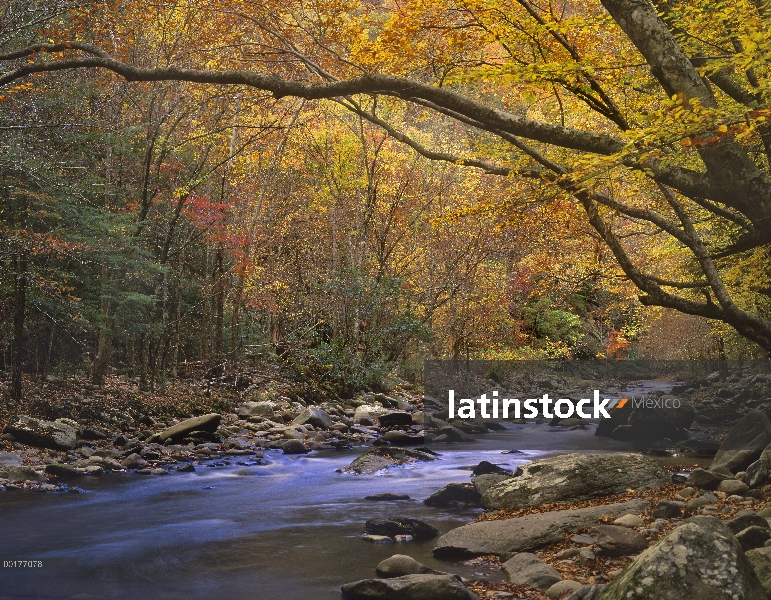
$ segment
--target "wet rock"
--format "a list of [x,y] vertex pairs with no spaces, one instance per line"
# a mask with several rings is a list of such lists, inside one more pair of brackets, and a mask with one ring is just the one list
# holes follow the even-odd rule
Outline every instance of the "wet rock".
[[468,441],[473,440],[469,435],[456,427],[451,425],[447,425],[436,430],[437,438],[441,436],[444,438],[441,441],[453,442]]
[[413,423],[412,414],[405,412],[391,412],[393,413],[384,414],[379,417],[379,423],[381,427],[410,427]]
[[499,474],[508,474],[509,472],[501,467],[495,464],[491,463],[487,461],[481,461],[472,471],[472,475]]
[[684,598],[719,600],[761,600],[765,598],[765,593],[738,541],[722,522],[712,517],[694,517],[676,528],[668,535],[640,555],[618,576],[606,587],[602,594],[603,600],[680,600]]
[[373,579],[363,580],[343,585],[341,589],[343,600],[478,600],[477,596],[466,587],[458,576],[450,575],[415,574],[386,579]]
[[743,495],[750,489],[744,482],[737,480],[730,479],[732,480],[721,481],[717,488],[717,491],[723,492],[729,495]]
[[544,591],[546,596],[552,600],[559,600],[571,594],[583,586],[578,582],[570,580],[564,580],[556,583]]
[[281,446],[282,451],[286,454],[305,454],[311,451],[301,440],[297,439],[289,439],[282,443]]
[[569,454],[551,457],[524,465],[522,475],[499,483],[489,488],[482,497],[482,505],[489,509],[517,509],[554,502],[587,500],[622,493],[629,489],[658,487],[670,482],[670,476],[652,459],[634,454]]
[[767,596],[771,599],[771,547],[766,547],[746,551],[746,557],[760,581]]
[[360,539],[376,544],[391,543],[395,542],[392,537],[381,535],[362,535]]
[[422,461],[433,460],[436,458],[434,454],[424,450],[399,448],[393,447],[381,447],[371,449],[358,457],[347,467],[341,471],[359,474],[371,474],[384,469],[398,465],[402,465],[417,461]]
[[33,446],[61,450],[67,450],[74,449],[77,441],[76,430],[71,426],[64,423],[47,421],[23,415],[16,415],[9,420],[4,429],[4,433],[13,435],[16,442]]
[[398,431],[390,431],[383,435],[379,441],[382,443],[387,443],[395,445],[421,445],[425,443],[425,437],[422,435],[416,435],[396,430]]
[[389,492],[386,492],[365,496],[364,500],[375,501],[392,501],[411,500],[410,496],[405,494],[397,494]]
[[744,470],[751,464],[758,459],[763,451],[771,442],[771,424],[765,412],[758,410],[752,410],[737,422],[723,441],[710,467],[724,466],[732,472]]
[[[441,536],[437,542],[433,552],[438,558],[467,558],[488,554],[503,555],[509,553],[530,551],[548,544],[564,540],[566,534],[595,525],[599,517],[604,514],[619,516],[630,513],[642,513],[650,506],[647,500],[637,499],[628,502],[577,509],[539,513],[503,520],[474,522],[452,530]],[[592,538],[588,538],[588,542],[592,544]]]
[[558,571],[549,565],[543,562],[532,553],[522,552],[524,553],[517,553],[504,563],[501,568],[508,581],[517,585],[521,585],[537,588],[543,590],[547,589],[562,579]]
[[390,578],[416,574],[445,574],[429,568],[409,556],[401,554],[396,554],[379,563],[376,568],[376,573],[378,577],[385,578]]
[[177,470],[179,472],[194,472],[195,468],[193,464],[192,463],[188,463],[186,464],[178,467]]
[[387,518],[378,518],[366,520],[364,533],[368,535],[383,535],[391,537],[398,535],[410,535],[416,540],[422,540],[434,538],[440,534],[438,530],[424,522],[419,520],[405,517],[391,517]]
[[302,425],[309,424],[316,428],[323,429],[327,429],[332,426],[334,422],[331,417],[326,411],[316,406],[307,406],[292,422],[293,425]]
[[70,479],[82,477],[83,473],[76,468],[66,464],[54,464],[46,466],[45,471],[46,475],[54,476],[60,479]]
[[473,485],[469,484],[451,483],[434,493],[423,501],[425,505],[436,507],[455,507],[472,505],[473,506],[478,506],[481,500],[481,495]]
[[682,517],[683,509],[685,505],[684,502],[665,499],[661,499],[657,504],[652,511],[652,516],[655,518],[661,518],[666,519]]
[[209,433],[214,433],[217,429],[221,420],[221,415],[216,413],[211,413],[198,417],[194,417],[183,421],[173,426],[166,429],[159,434],[158,441],[162,443],[169,439],[173,442],[178,442],[194,431],[199,431]]
[[148,462],[144,459],[137,453],[132,453],[123,460],[121,464],[128,469],[142,469],[148,466]]
[[744,550],[746,551],[758,548],[764,547],[767,541],[771,539],[771,531],[768,526],[764,527],[753,525],[737,533],[736,537]]
[[610,525],[600,525],[589,530],[589,533],[602,554],[613,556],[624,556],[637,553],[647,548],[648,544],[645,538],[635,530],[625,527]]
[[2,477],[9,480],[13,484],[18,483],[22,483],[26,481],[37,481],[42,482],[46,481],[45,475],[27,466],[8,466],[0,468],[0,470],[6,475],[0,475]]

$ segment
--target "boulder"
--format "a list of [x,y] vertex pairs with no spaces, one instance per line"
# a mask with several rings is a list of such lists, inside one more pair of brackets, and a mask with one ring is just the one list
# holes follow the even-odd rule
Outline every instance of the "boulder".
[[16,415],[9,420],[4,429],[4,433],[12,435],[17,442],[37,447],[61,450],[70,450],[75,448],[76,442],[76,431],[72,426],[59,422],[52,422],[23,415]]
[[511,478],[515,476],[515,474],[509,473],[490,473],[492,474],[478,475],[473,478],[473,484],[479,494],[484,494],[491,487],[496,484]]
[[[682,401],[679,408],[653,407],[644,407],[634,408],[628,418],[629,429],[625,433],[625,439],[646,440],[682,440],[688,437],[687,430],[691,425],[695,416],[695,412],[693,408]],[[666,397],[652,399],[653,403],[670,400]]]
[[478,600],[478,596],[469,590],[458,576],[454,575],[414,574],[386,579],[367,579],[346,584],[341,587],[343,600]]
[[381,493],[374,494],[363,497],[365,500],[372,501],[392,501],[411,500],[410,496],[405,494],[398,494],[390,492],[383,492]]
[[443,436],[442,440],[435,440],[438,441],[456,442],[463,441],[469,441],[473,439],[469,435],[458,428],[451,425],[447,425],[436,430],[437,438]]
[[311,424],[314,428],[327,429],[332,426],[334,422],[329,414],[322,409],[316,406],[307,406],[292,422],[293,425],[300,425]]
[[478,506],[481,500],[481,495],[474,486],[470,484],[450,483],[424,500],[425,505],[438,507]]
[[175,442],[182,441],[190,432],[199,431],[210,433],[214,433],[217,429],[221,420],[221,415],[216,413],[211,413],[204,415],[184,420],[177,424],[162,431],[159,435],[158,441],[162,443],[169,439]]
[[658,487],[671,482],[671,477],[652,459],[634,454],[568,454],[547,458],[524,465],[522,475],[491,486],[482,496],[482,505],[489,509],[518,509],[555,502],[580,501],[611,495],[624,493],[628,489]]
[[46,466],[45,471],[46,475],[54,476],[60,479],[70,479],[82,477],[83,473],[76,468],[66,464],[54,464]]
[[713,460],[711,467],[724,466],[734,473],[745,469],[759,458],[764,449],[771,443],[771,424],[765,412],[758,410],[752,410],[739,420],[724,439],[718,451]]
[[748,485],[741,481],[733,479],[721,481],[717,488],[717,491],[723,492],[729,495],[744,495],[749,489]]
[[509,472],[498,465],[491,463],[487,461],[481,461],[472,471],[472,475],[499,474],[508,474]]
[[624,556],[637,553],[647,548],[648,544],[644,537],[639,533],[633,529],[621,526],[609,525],[600,525],[591,529],[588,534],[592,536],[594,542],[598,547],[601,554],[612,556]]
[[735,534],[749,527],[756,526],[762,527],[768,529],[770,528],[768,521],[761,516],[756,514],[754,515],[744,515],[725,522],[726,526]]
[[683,510],[685,503],[681,501],[662,499],[657,503],[652,512],[652,516],[655,518],[662,518],[667,519],[682,517]]
[[381,427],[409,427],[413,424],[412,414],[405,412],[392,412],[390,413],[381,415],[379,418],[379,423]]
[[379,405],[371,405],[365,404],[356,408],[354,413],[353,420],[356,421],[363,419],[377,420],[383,415],[384,415],[392,411]]
[[753,525],[737,533],[736,537],[745,552],[756,548],[764,547],[767,541],[771,539],[771,531],[768,526],[764,527]]
[[424,522],[416,519],[401,517],[390,517],[388,518],[375,518],[367,520],[365,526],[364,534],[369,535],[380,535],[387,536],[392,538],[397,535],[410,535],[416,540],[422,540],[434,538],[440,534],[438,530]]
[[706,600],[761,600],[765,598],[765,592],[746,557],[738,541],[724,524],[716,518],[700,516],[692,518],[676,528],[654,545],[646,550],[605,587],[601,596],[602,600],[680,600],[687,598]]
[[434,555],[440,558],[467,558],[489,554],[502,555],[510,553],[531,551],[547,544],[564,540],[566,534],[596,525],[598,517],[605,514],[619,516],[630,513],[642,513],[649,507],[649,502],[640,498],[628,502],[577,509],[532,514],[510,519],[474,522],[449,531],[439,538],[433,551]]
[[771,599],[771,547],[764,547],[747,551],[746,556],[762,585],[767,596]]
[[720,482],[721,482],[729,478],[727,476],[700,468],[692,470],[686,482],[689,487],[701,489],[716,489]]
[[147,467],[149,463],[138,454],[136,453],[132,453],[123,460],[121,464],[128,469],[139,469]]
[[247,418],[253,416],[263,416],[268,417],[273,415],[277,408],[275,402],[265,401],[256,402],[252,401],[247,401],[238,406],[235,413],[242,418]]
[[27,466],[7,466],[0,468],[0,471],[6,475],[0,475],[0,478],[6,478],[12,483],[22,483],[26,481],[35,481],[42,482],[46,481],[45,475]]
[[501,568],[507,579],[514,584],[546,590],[556,583],[562,580],[560,573],[555,569],[542,561],[532,553],[523,552],[516,554],[504,563]]
[[391,578],[414,574],[444,574],[427,567],[410,556],[400,554],[396,554],[384,560],[377,565],[376,570],[377,577],[386,578]]
[[289,439],[282,443],[281,446],[282,451],[286,454],[306,454],[311,450],[306,446],[304,442],[298,439]]
[[563,580],[558,582],[557,582],[547,589],[545,590],[544,594],[552,600],[560,600],[571,594],[583,586],[578,582],[570,580]]
[[21,457],[17,454],[12,452],[0,451],[0,467],[13,466],[19,466],[23,463]]
[[645,525],[645,521],[637,515],[631,514],[627,514],[613,521],[613,525],[630,528],[641,527]]
[[761,454],[760,458],[748,466],[746,472],[744,479],[744,482],[751,488],[759,487],[768,481],[769,477],[769,463],[771,460],[771,450],[768,446]]
[[564,600],[598,600],[605,587],[605,584],[591,584],[589,585],[584,585],[579,588]]
[[426,450],[410,449],[391,447],[380,447],[369,450],[358,457],[347,467],[341,470],[344,472],[350,472],[358,474],[371,474],[384,469],[398,465],[402,465],[417,461],[424,461],[433,460],[437,457],[432,453]]

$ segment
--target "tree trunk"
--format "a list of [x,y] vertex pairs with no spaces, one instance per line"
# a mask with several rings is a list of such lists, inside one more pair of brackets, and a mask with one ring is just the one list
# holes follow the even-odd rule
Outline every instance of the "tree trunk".
[[94,363],[92,382],[95,385],[102,386],[109,362],[112,345],[112,330],[110,312],[110,303],[105,289],[109,275],[107,264],[105,262],[102,266],[101,278],[102,288],[102,295],[100,303],[100,307],[101,323],[98,344],[98,348]]
[[14,334],[12,360],[12,382],[11,399],[19,403],[23,399],[22,380],[23,371],[24,333],[24,326],[26,313],[27,267],[27,257],[22,253],[16,257],[16,275],[14,321]]

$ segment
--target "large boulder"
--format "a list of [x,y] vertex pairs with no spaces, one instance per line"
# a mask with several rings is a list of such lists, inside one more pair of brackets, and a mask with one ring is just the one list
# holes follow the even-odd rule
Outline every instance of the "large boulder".
[[70,450],[75,448],[76,442],[76,432],[73,427],[65,423],[48,421],[24,415],[17,415],[10,419],[4,429],[4,433],[14,435],[15,441],[32,446],[60,450]]
[[478,596],[468,589],[459,577],[455,575],[413,574],[400,577],[384,579],[367,579],[346,584],[341,587],[343,600],[478,600]]
[[261,401],[257,402],[253,401],[247,401],[238,406],[236,410],[237,415],[242,418],[246,418],[254,416],[259,416],[268,417],[273,415],[277,408],[277,406],[274,402],[266,401]]
[[440,532],[430,525],[420,520],[404,517],[391,517],[387,518],[374,518],[366,521],[364,533],[368,535],[376,535],[394,537],[397,535],[409,535],[418,540],[430,539],[438,536]]
[[746,552],[746,557],[759,579],[767,596],[771,599],[771,547],[764,547],[751,550]]
[[159,441],[162,443],[169,439],[175,442],[180,441],[193,431],[200,431],[210,433],[214,433],[217,429],[221,420],[221,415],[216,413],[212,413],[184,420],[177,424],[162,431],[159,435]]
[[685,522],[640,555],[603,590],[600,600],[681,600],[685,598],[704,600],[764,600],[766,596],[762,586],[736,538],[721,521],[713,517],[698,516]]
[[381,427],[410,427],[413,423],[412,414],[407,412],[392,412],[390,413],[381,415],[379,418],[379,423]]
[[503,481],[488,488],[482,497],[482,505],[489,509],[518,509],[555,502],[581,501],[623,493],[630,489],[659,487],[671,481],[671,477],[652,459],[638,455],[628,454],[570,454],[551,457],[525,465],[521,476]]
[[758,459],[763,451],[771,442],[771,424],[765,412],[758,410],[752,410],[739,420],[724,439],[717,453],[714,458],[710,468],[723,467],[728,468],[733,474],[743,470]]
[[356,407],[353,418],[354,422],[364,419],[376,420],[383,415],[390,413],[392,411],[379,405],[372,405],[367,404]]
[[508,560],[502,565],[501,569],[508,580],[514,584],[546,590],[556,583],[562,580],[560,573],[555,569],[542,561],[532,553],[523,552],[516,554]]
[[393,447],[380,447],[369,450],[355,459],[349,466],[342,469],[343,472],[349,472],[357,474],[371,474],[393,466],[408,464],[417,461],[424,461],[433,460],[437,457],[432,453],[427,451],[415,449],[408,449]]
[[327,429],[332,426],[334,422],[331,417],[326,411],[316,406],[307,406],[292,422],[293,425],[303,425],[307,424],[311,425],[315,428]]
[[500,520],[474,522],[449,531],[438,539],[433,554],[440,558],[466,558],[489,554],[502,555],[533,550],[548,544],[564,540],[566,534],[596,525],[598,518],[603,515],[621,516],[630,513],[638,514],[644,512],[649,506],[648,500],[636,499],[627,502],[576,509],[531,514],[522,517]]
[[[478,475],[473,478],[472,482],[477,491],[480,495],[486,493],[487,490],[494,485],[518,475],[511,473],[489,473],[491,474]],[[521,474],[521,469],[519,469],[517,473]]]

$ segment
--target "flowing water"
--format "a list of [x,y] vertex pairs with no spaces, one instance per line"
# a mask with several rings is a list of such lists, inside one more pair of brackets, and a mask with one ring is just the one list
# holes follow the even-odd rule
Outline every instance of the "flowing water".
[[[443,563],[432,558],[433,541],[398,544],[373,544],[359,539],[366,519],[391,515],[418,518],[444,532],[471,521],[481,509],[445,510],[426,507],[421,501],[449,482],[469,482],[470,469],[484,459],[510,468],[554,452],[620,451],[634,449],[630,443],[594,437],[593,429],[565,431],[538,424],[507,425],[508,430],[488,434],[473,442],[433,447],[440,453],[438,460],[399,467],[377,476],[358,476],[336,472],[364,450],[314,452],[310,455],[290,456],[274,451],[266,452],[269,465],[198,467],[195,472],[158,476],[127,474],[85,479],[87,494],[4,493],[0,498],[0,560],[61,558],[76,559],[78,566],[57,570],[0,569],[0,599],[74,599],[121,598],[163,600],[218,599],[339,599],[341,583],[373,576],[376,564],[394,553],[405,553],[434,568],[471,576],[480,573],[480,567]],[[408,493],[413,501],[369,502],[363,497],[380,492]]]

